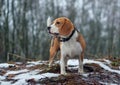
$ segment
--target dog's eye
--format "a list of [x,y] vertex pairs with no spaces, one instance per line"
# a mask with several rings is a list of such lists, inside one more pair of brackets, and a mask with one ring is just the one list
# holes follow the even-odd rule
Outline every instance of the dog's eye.
[[60,22],[56,22],[56,24],[60,24]]

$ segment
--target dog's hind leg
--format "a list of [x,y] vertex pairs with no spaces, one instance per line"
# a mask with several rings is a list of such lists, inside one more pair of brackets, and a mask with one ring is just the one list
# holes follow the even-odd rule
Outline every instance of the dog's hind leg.
[[78,72],[79,74],[83,74],[84,73],[83,64],[83,60],[84,54],[83,51],[79,57],[79,63]]

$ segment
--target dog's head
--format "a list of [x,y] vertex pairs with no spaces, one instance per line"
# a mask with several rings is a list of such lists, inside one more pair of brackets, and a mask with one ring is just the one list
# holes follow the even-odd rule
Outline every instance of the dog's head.
[[65,37],[69,35],[74,29],[74,27],[72,23],[68,18],[64,17],[61,17],[56,19],[51,23],[50,17],[49,19],[48,17],[47,24],[48,27],[47,27],[50,34],[52,34],[56,36],[64,36]]

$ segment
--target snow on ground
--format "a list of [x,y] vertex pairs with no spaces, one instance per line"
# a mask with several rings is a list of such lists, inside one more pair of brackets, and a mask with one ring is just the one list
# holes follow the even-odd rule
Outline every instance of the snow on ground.
[[14,64],[2,63],[0,64],[0,68],[8,68],[10,66],[14,66]]
[[110,67],[99,61],[97,61],[85,59],[84,62],[85,63],[94,63],[99,65],[103,68],[108,71],[113,72],[120,74],[120,70],[115,70],[110,68]]
[[104,85],[119,85],[117,84],[111,83],[103,82],[99,82],[102,83]]
[[[14,70],[16,71],[7,70],[5,74],[4,75],[0,75],[0,85],[28,85],[28,82],[27,84],[26,80],[33,79],[36,81],[41,79],[43,78],[47,78],[56,77],[60,75],[61,74],[53,73],[44,73],[40,74],[41,70],[39,69],[31,70],[25,69],[21,69],[23,70]],[[89,63],[95,63],[100,65],[98,66],[100,66],[104,69],[108,71],[113,72],[120,74],[120,70],[115,70],[106,65],[105,62],[108,64],[112,63],[111,62],[111,61],[105,59],[104,62],[96,61],[97,60],[84,59],[84,63],[83,61],[84,64]],[[27,67],[31,67],[36,65],[40,65],[44,63],[45,63],[47,62],[37,61],[33,61],[31,62],[27,62],[26,68]],[[69,65],[67,66],[77,66],[78,68],[78,60],[72,59],[73,60],[69,60],[67,64]],[[8,68],[10,66],[14,66],[14,64],[1,63],[0,66],[0,70],[6,68]],[[13,83],[14,82],[10,81],[4,80],[11,74],[16,76],[14,76],[10,79],[14,80],[18,80],[17,81]],[[83,76],[85,76],[89,75],[88,72],[87,74],[83,74]]]
[[103,59],[107,64],[111,64],[111,61],[109,60]]
[[16,74],[28,72],[30,70],[24,69],[23,70],[13,71],[9,71],[4,75],[7,76],[10,74]]
[[0,76],[0,81],[5,79],[5,76]]
[[[5,81],[0,81],[0,85],[12,85],[11,82]],[[19,85],[20,85],[20,84],[19,83]]]
[[[16,71],[7,70],[5,74],[2,76],[0,76],[0,85],[28,85],[28,82],[27,84],[26,80],[33,79],[36,81],[43,78],[47,78],[56,77],[60,75],[58,74],[50,73],[46,73],[40,74],[38,73],[42,71],[38,69],[33,70],[23,69],[21,70],[14,70]],[[39,65],[44,63],[46,62],[40,61],[34,61],[30,62],[27,62],[26,68],[27,67],[31,67],[37,65]],[[10,64],[5,63],[1,64],[0,65],[0,70],[5,69],[3,68],[8,68],[10,66],[14,66],[14,64]],[[5,81],[6,78],[10,75],[12,74],[12,75],[16,75],[10,79],[13,80],[18,80],[14,83],[11,81]]]
[[[94,63],[99,65],[104,69],[108,71],[113,72],[120,74],[120,70],[116,70],[112,69],[108,66],[102,62],[88,59],[84,59],[83,63],[85,64],[90,63]],[[67,66],[73,66],[71,65],[75,66],[78,66],[78,62],[79,64],[78,60],[74,59],[73,60],[69,60],[67,64],[69,65]],[[111,63],[109,62],[111,61],[107,60],[104,59],[105,62],[109,64]]]
[[33,61],[29,62],[28,60],[27,65],[26,67],[30,67],[35,65],[39,65],[45,63],[45,61]]
[[59,74],[49,73],[37,74],[37,72],[28,72],[30,73],[21,74],[14,77],[13,79],[18,79],[18,81],[12,85],[28,85],[26,81],[26,80],[33,79],[36,81],[40,80],[38,79],[47,78],[55,77],[59,76]]

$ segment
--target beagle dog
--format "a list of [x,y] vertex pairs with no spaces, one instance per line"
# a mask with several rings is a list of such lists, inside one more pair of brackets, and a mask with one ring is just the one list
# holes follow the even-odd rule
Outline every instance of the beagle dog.
[[73,24],[68,18],[64,17],[62,17],[55,19],[51,24],[51,20],[52,19],[48,18],[47,23],[47,28],[49,32],[49,33],[53,35],[52,41],[50,49],[49,65],[50,67],[56,54],[60,49],[60,73],[62,74],[66,74],[65,66],[67,66],[67,62],[68,58],[73,58],[77,57],[79,61],[78,73],[82,74],[83,72],[83,63],[84,53],[86,45],[85,41],[81,33],[76,29],[75,28]]

